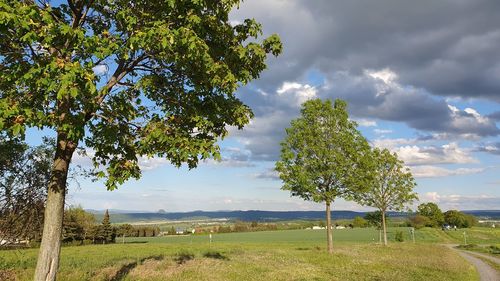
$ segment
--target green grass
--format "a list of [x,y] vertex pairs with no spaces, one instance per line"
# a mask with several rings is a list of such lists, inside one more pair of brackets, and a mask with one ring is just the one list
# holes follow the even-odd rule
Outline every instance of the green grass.
[[452,230],[448,231],[441,231],[448,237],[455,242],[463,244],[464,242],[464,238],[463,233],[466,233],[467,244],[500,244],[500,228],[476,227],[465,229],[459,229],[456,231]]
[[[323,246],[316,243],[304,242],[305,243],[253,244],[220,243],[212,246],[197,244],[182,244],[178,245],[162,243],[99,245],[63,248],[58,280],[107,280],[122,268],[136,264],[128,273],[125,280],[478,280],[473,268],[454,253],[443,247],[431,244],[393,243],[388,247],[372,244],[336,244],[334,255],[328,255]],[[12,251],[2,252],[2,267],[12,269],[20,280],[30,280],[34,271],[37,250],[28,250],[20,252]],[[179,265],[179,256],[189,254],[194,257]]]
[[[125,280],[479,280],[474,268],[454,252],[444,247],[431,243],[391,242],[388,248],[373,243],[373,239],[378,240],[378,231],[374,229],[334,230],[334,255],[328,255],[325,250],[325,231],[317,230],[302,230],[220,234],[213,235],[213,243],[209,244],[207,235],[148,238],[129,238],[126,244],[98,245],[63,247],[61,254],[61,260],[58,280],[109,280],[121,272]],[[31,280],[36,263],[37,249],[0,251],[0,277],[16,275],[17,280]],[[439,239],[438,230],[418,230],[417,241],[430,242]],[[389,237],[393,240],[396,229],[391,228]],[[407,228],[403,228],[407,240],[408,236]]]
[[[296,242],[315,242],[322,243],[326,238],[326,230],[284,230],[282,231],[268,231],[254,232],[232,233],[212,234],[212,239],[214,243],[223,242],[253,243],[283,243]],[[379,238],[379,231],[374,228],[357,228],[353,229],[345,229],[333,230],[334,241],[338,242],[373,243],[378,242]],[[133,237],[124,239],[127,242],[137,242],[172,243],[176,244],[181,243],[206,243],[210,240],[208,235],[190,235],[188,236],[175,236],[153,237]],[[415,231],[415,237],[417,242],[444,242],[437,229],[424,229]],[[400,228],[388,228],[388,237],[389,241],[394,241],[396,231],[402,231],[405,241],[411,240],[409,228],[402,227]],[[120,242],[121,238],[116,241]]]

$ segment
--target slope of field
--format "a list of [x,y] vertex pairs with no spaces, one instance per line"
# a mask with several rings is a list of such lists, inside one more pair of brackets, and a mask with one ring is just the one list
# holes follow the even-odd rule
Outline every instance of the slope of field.
[[[212,234],[212,240],[214,243],[221,242],[255,243],[289,243],[312,242],[322,243],[326,238],[326,234],[325,230],[286,230],[282,231],[270,231],[231,233]],[[355,228],[353,229],[337,229],[333,230],[334,241],[339,242],[367,243],[372,242],[379,242],[379,231],[374,228]],[[134,237],[125,239],[126,242],[142,242],[165,243],[175,244],[182,243],[204,243],[210,240],[208,235],[189,235],[185,236],[144,237]],[[448,242],[442,236],[438,235],[440,230],[432,229],[424,229],[415,231],[415,238],[417,242]],[[388,240],[393,242],[396,232],[401,231],[405,241],[411,241],[410,228],[402,227],[397,228],[388,228]],[[119,238],[117,241],[122,242]]]
[[[363,230],[335,230],[334,255],[328,255],[325,251],[325,232],[311,230],[240,233],[213,235],[213,242],[209,244],[208,235],[174,237],[152,238],[144,240],[130,239],[125,244],[95,245],[63,248],[60,270],[57,280],[307,280],[478,280],[477,274],[472,266],[451,250],[433,243],[392,242],[388,248],[373,243],[374,233],[378,239],[377,230]],[[18,251],[0,251],[0,275],[5,278],[18,278],[13,280],[31,280],[36,262],[37,249]],[[426,231],[419,234],[422,241],[428,241],[436,239],[429,235],[432,231]],[[392,234],[397,229],[391,229]]]
[[[456,241],[463,244],[465,240],[469,244],[500,244],[500,228],[474,227],[470,229],[462,229],[455,231],[445,231],[444,234]],[[465,239],[464,241],[464,231],[465,233]]]

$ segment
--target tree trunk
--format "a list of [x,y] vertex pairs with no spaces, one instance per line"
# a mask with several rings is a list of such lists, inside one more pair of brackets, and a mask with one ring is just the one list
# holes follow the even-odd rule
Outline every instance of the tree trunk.
[[331,215],[330,206],[330,202],[326,202],[326,218],[327,224],[326,222],[327,232],[327,247],[328,253],[332,254],[333,252],[333,245],[332,230]]
[[383,211],[381,212],[382,216],[382,221],[383,233],[384,241],[384,245],[387,245],[387,231],[386,226],[385,211]]
[[51,178],[48,186],[46,206],[44,216],[44,224],[41,243],[38,258],[34,279],[36,281],[46,281],[55,280],[58,268],[61,243],[62,230],[66,185],[68,170],[72,155],[76,148],[76,144],[67,140],[64,134],[58,132],[54,161]]

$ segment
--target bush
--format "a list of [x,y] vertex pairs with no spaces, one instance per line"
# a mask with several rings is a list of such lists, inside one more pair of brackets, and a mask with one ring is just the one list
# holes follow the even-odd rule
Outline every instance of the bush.
[[478,245],[474,244],[465,244],[467,245],[462,244],[462,245],[457,246],[457,248],[462,249],[464,249],[469,250],[474,249],[478,247]]
[[368,225],[368,221],[359,216],[356,216],[353,221],[352,225],[357,228],[367,227]]
[[426,226],[432,225],[432,223],[430,219],[428,217],[420,215],[415,215],[409,219],[409,224],[416,229],[419,229]]
[[398,242],[402,242],[404,241],[403,232],[401,231],[397,231],[395,235],[395,240]]
[[500,255],[500,247],[494,245],[490,245],[492,246],[489,246],[489,249],[490,253],[497,255]]

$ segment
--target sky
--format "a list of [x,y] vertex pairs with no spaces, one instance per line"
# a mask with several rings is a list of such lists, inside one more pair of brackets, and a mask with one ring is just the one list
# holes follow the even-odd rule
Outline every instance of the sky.
[[[268,66],[259,79],[238,90],[237,96],[252,108],[256,117],[242,130],[231,129],[229,136],[221,142],[222,162],[206,161],[196,169],[176,168],[163,159],[141,159],[142,180],[127,182],[116,191],[107,191],[102,183],[80,178],[70,184],[67,204],[79,204],[88,209],[116,209],[154,211],[163,209],[169,212],[199,210],[324,210],[324,205],[290,197],[289,192],[280,190],[281,183],[273,169],[280,152],[279,142],[284,138],[284,130],[299,113],[301,103],[312,98],[330,99],[341,98],[347,101],[351,118],[358,122],[360,130],[373,146],[387,148],[396,153],[410,167],[417,182],[416,190],[421,202],[435,202],[443,209],[479,210],[484,209],[500,209],[500,128],[500,22],[498,1],[429,0],[415,1],[385,0],[370,1],[350,0],[246,0],[230,16],[234,25],[246,18],[254,18],[263,24],[264,36],[277,32],[283,41],[284,51],[278,58],[268,57]],[[333,210],[371,210],[351,202],[335,200]],[[76,155],[73,164],[87,165],[89,160]],[[35,142],[39,134],[33,133],[30,141]]]

